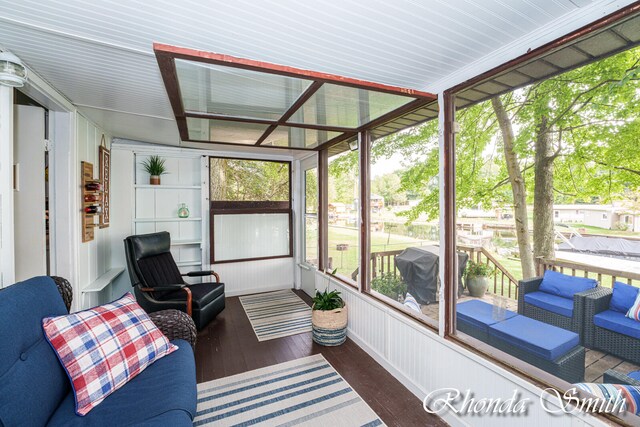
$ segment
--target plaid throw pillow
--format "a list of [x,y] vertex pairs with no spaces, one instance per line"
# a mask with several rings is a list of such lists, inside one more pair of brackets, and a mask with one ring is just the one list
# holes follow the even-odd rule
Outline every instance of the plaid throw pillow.
[[144,311],[136,302],[131,293],[127,293],[120,299],[108,304],[68,315],[43,318],[43,326],[46,337],[65,369],[71,381],[75,397],[77,414],[83,416],[112,393],[124,385],[156,360],[163,357],[177,349],[155,325]]
[[633,304],[626,314],[626,317],[633,319],[633,320],[640,321],[640,292],[639,292]]

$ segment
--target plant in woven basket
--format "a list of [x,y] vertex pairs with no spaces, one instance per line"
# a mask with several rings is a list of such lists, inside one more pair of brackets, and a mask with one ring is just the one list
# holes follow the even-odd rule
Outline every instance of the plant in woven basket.
[[340,296],[340,292],[334,290],[334,291],[329,292],[328,289],[323,292],[317,291],[315,296],[313,299],[313,309],[316,310],[328,311],[333,310],[344,307],[344,302]]
[[[324,292],[316,291],[316,295],[313,299],[312,314],[312,319],[313,341],[321,345],[330,346],[336,346],[341,344],[346,340],[348,316],[346,304],[340,295],[340,292],[335,290],[329,292],[328,285]],[[331,274],[336,274],[334,270]]]
[[143,162],[142,165],[145,170],[150,176],[150,184],[155,185],[160,185],[160,176],[164,174],[168,173],[166,169],[165,162],[166,160],[157,155],[153,155]]
[[466,285],[471,296],[476,297],[483,297],[489,285],[489,278],[496,272],[489,265],[472,261],[469,261],[465,269],[466,277]]

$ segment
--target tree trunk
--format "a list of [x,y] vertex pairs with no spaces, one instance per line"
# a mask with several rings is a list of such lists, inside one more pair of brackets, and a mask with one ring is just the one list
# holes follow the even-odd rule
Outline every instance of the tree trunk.
[[226,160],[219,158],[210,158],[210,198],[212,201],[217,200],[226,200]]
[[554,258],[554,240],[555,240],[553,211],[554,194],[553,185],[554,175],[554,164],[555,156],[553,152],[553,147],[551,135],[548,128],[548,118],[543,115],[539,120],[535,144],[535,162],[534,166],[535,176],[534,203],[533,228],[534,238],[534,257]]
[[506,112],[500,98],[496,97],[492,99],[492,105],[496,115],[501,131],[504,148],[504,154],[513,196],[514,206],[514,214],[516,230],[516,234],[522,268],[523,278],[526,279],[535,276],[535,270],[533,254],[531,244],[528,221],[526,188],[519,165],[517,155],[514,149],[514,135],[511,121]]

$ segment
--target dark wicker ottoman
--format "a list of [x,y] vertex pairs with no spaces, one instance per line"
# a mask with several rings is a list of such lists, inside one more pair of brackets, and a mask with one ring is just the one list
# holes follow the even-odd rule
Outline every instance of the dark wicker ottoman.
[[[584,377],[585,365],[585,349],[580,345],[578,334],[505,310],[504,316],[495,316],[493,305],[478,300],[474,300],[458,304],[457,313],[457,326],[459,331],[489,344],[498,349],[571,383],[582,382]],[[518,324],[514,334],[509,334],[509,322]]]

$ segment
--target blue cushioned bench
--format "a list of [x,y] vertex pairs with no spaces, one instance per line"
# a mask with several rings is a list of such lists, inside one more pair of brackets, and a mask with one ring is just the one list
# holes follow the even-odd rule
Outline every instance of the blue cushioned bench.
[[458,329],[487,343],[494,347],[550,373],[571,383],[582,382],[584,377],[585,349],[580,344],[580,338],[578,334],[537,320],[522,316],[507,310],[501,320],[494,315],[494,306],[479,300],[473,300],[458,304],[457,309]]
[[494,306],[479,300],[470,300],[457,305],[458,330],[484,342],[488,342],[489,338],[489,327],[501,321],[517,316],[517,313],[505,309],[503,318],[497,318],[497,314],[494,310]]

